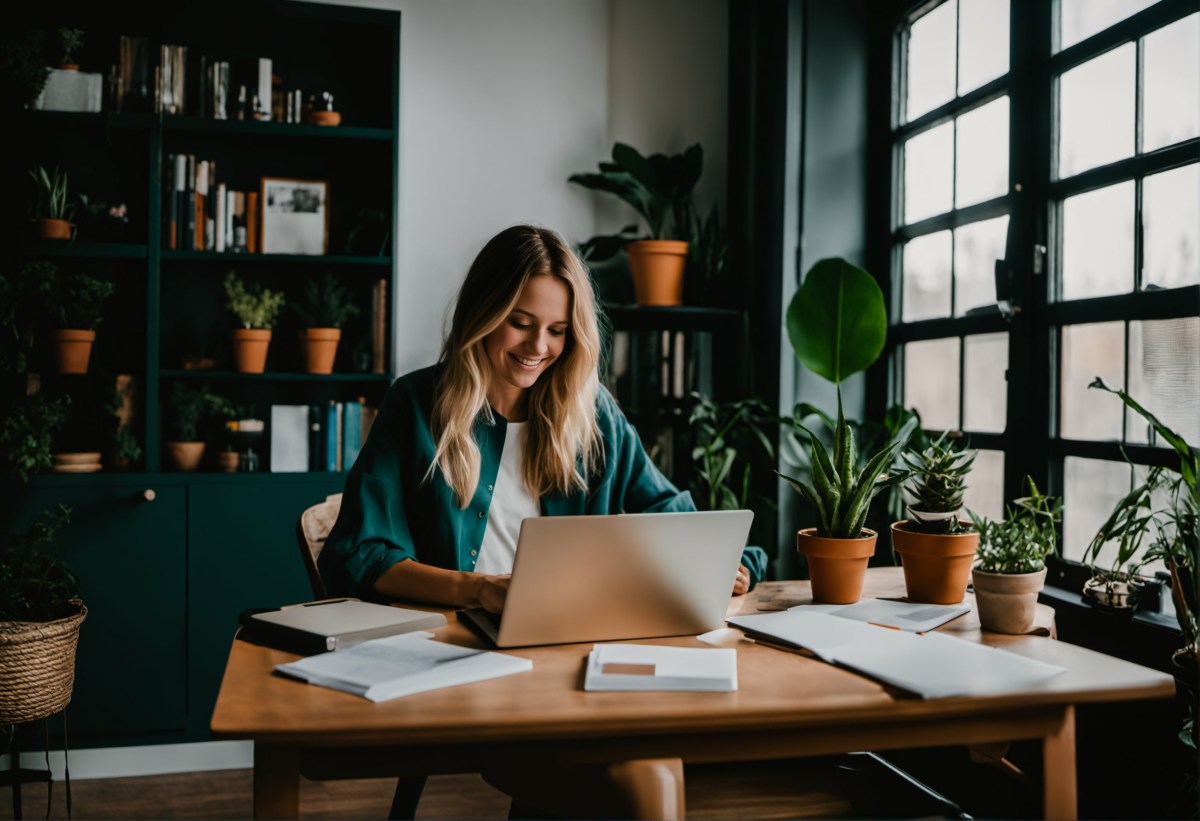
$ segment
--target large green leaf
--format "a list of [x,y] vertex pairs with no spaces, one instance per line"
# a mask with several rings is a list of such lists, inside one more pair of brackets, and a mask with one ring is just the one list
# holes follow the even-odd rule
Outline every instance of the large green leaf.
[[836,384],[853,374],[866,369],[880,356],[886,340],[887,318],[882,292],[870,274],[840,258],[828,258],[818,262],[811,268],[789,306],[787,316],[788,334],[797,356],[807,368]]

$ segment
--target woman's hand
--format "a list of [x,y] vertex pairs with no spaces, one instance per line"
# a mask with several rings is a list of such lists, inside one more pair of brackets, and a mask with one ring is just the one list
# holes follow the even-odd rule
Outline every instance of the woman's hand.
[[750,588],[750,576],[749,571],[744,565],[739,564],[735,578],[732,595],[742,595],[748,592]]
[[495,575],[480,574],[479,588],[477,594],[479,605],[489,612],[496,614],[502,613],[511,577],[511,574]]

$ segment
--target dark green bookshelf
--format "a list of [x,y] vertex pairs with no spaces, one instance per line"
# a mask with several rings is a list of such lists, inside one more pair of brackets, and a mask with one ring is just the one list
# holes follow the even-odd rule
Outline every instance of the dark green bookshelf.
[[209,134],[223,134],[273,136],[361,140],[392,141],[395,132],[389,128],[361,127],[340,125],[332,127],[287,123],[207,119],[192,117],[172,117],[163,120],[163,129],[168,132],[187,132]]
[[259,374],[230,371],[204,370],[172,370],[160,370],[160,375],[165,378],[222,381],[278,381],[301,382],[360,382],[389,383],[393,380],[391,374],[359,373],[312,374],[301,372],[276,372],[269,371]]
[[271,264],[285,263],[289,265],[370,267],[375,268],[392,268],[393,261],[391,257],[338,255],[267,254],[231,252],[219,253],[207,251],[195,251],[165,250],[160,254],[165,262],[193,262]]
[[25,255],[31,257],[65,257],[125,259],[145,260],[149,254],[146,244],[138,244],[41,240],[30,240],[24,247]]

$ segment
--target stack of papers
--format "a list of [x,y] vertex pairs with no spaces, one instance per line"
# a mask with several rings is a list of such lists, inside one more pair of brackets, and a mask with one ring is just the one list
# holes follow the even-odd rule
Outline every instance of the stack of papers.
[[596,644],[589,655],[584,690],[640,691],[663,690],[730,692],[737,690],[736,650],[732,648],[689,648],[655,645],[625,644]]
[[970,612],[970,607],[964,604],[941,605],[881,599],[867,599],[848,605],[798,605],[791,607],[788,611],[821,612],[840,617],[913,632],[926,632]]
[[376,702],[441,688],[474,682],[531,670],[532,660],[505,654],[462,647],[433,640],[433,633],[416,632],[367,641],[348,648],[277,665],[276,670],[310,683],[355,694]]

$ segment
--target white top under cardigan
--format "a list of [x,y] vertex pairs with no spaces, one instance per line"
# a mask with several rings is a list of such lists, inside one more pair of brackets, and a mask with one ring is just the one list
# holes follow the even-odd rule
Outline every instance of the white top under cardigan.
[[493,495],[488,511],[487,522],[478,559],[473,569],[477,572],[489,574],[507,574],[512,572],[521,524],[525,518],[541,516],[538,501],[529,491],[522,477],[523,455],[527,438],[527,422],[519,423],[508,422]]

